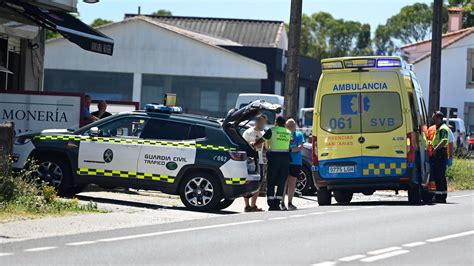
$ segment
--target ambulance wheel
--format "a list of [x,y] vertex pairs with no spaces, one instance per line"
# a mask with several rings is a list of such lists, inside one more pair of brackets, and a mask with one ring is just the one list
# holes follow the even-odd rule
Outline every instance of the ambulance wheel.
[[327,190],[327,188],[319,188],[317,192],[317,196],[318,204],[321,206],[331,205],[331,191]]
[[37,159],[38,167],[36,171],[33,175],[39,178],[43,181],[54,187],[60,196],[70,197],[82,191],[83,186],[75,186],[72,179],[72,173],[71,168],[68,162],[64,159],[57,156],[50,156],[42,155],[35,158]]
[[181,200],[186,207],[191,210],[196,211],[208,211],[215,210],[222,199],[222,190],[220,185],[216,178],[210,174],[206,172],[194,172],[189,175],[185,176],[182,181],[180,187],[180,196]]
[[433,202],[433,200],[434,196],[432,192],[425,190],[423,190],[422,193],[422,200],[424,204],[432,204]]
[[411,205],[418,205],[422,203],[422,194],[423,192],[421,184],[417,184],[417,185],[408,189],[408,200]]
[[339,204],[349,204],[352,199],[353,195],[353,192],[349,191],[339,190],[338,191],[334,191],[334,196],[336,200]]
[[216,210],[221,210],[225,209],[229,207],[233,204],[234,200],[232,199],[233,200],[226,199],[222,199],[217,205],[215,209]]

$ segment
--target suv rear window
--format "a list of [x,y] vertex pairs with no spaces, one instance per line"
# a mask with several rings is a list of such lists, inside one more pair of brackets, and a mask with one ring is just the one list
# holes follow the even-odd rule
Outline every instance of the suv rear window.
[[338,134],[373,133],[387,132],[395,130],[403,124],[400,97],[398,93],[392,92],[369,92],[365,93],[333,94],[322,96],[320,127],[324,130],[331,133]]

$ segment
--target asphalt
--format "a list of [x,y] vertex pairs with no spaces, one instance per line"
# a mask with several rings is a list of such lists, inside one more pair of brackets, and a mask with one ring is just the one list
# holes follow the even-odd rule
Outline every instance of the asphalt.
[[289,212],[271,212],[228,215],[203,219],[123,229],[39,239],[8,243],[0,246],[0,265],[17,264],[186,264],[263,264],[318,265],[370,264],[379,265],[474,265],[474,191],[450,193],[447,204],[423,206],[409,206],[406,201],[358,202],[346,206],[338,205],[311,208]]

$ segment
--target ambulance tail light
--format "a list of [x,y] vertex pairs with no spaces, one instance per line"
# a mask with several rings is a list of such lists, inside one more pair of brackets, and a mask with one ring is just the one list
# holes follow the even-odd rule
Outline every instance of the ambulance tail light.
[[228,152],[232,160],[237,161],[246,161],[247,159],[247,153],[244,151],[232,151],[232,150]]
[[312,136],[312,160],[313,166],[317,166],[319,165],[317,144],[317,138],[316,136]]
[[410,163],[414,163],[415,159],[415,152],[414,137],[414,133],[408,133],[407,136],[406,140],[407,142],[407,162]]

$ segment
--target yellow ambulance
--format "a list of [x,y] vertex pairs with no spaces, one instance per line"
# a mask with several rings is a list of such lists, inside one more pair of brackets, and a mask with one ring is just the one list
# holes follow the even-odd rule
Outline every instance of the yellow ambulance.
[[315,100],[313,124],[313,164],[312,168],[314,181],[318,190],[317,194],[319,205],[329,205],[333,196],[338,203],[346,204],[350,202],[354,193],[372,194],[377,190],[408,190],[409,202],[413,204],[420,204],[424,198],[429,199],[427,189],[429,173],[429,164],[423,136],[423,127],[427,125],[427,113],[420,86],[414,74],[400,57],[347,57],[326,59],[322,60],[322,72],[316,94]]

